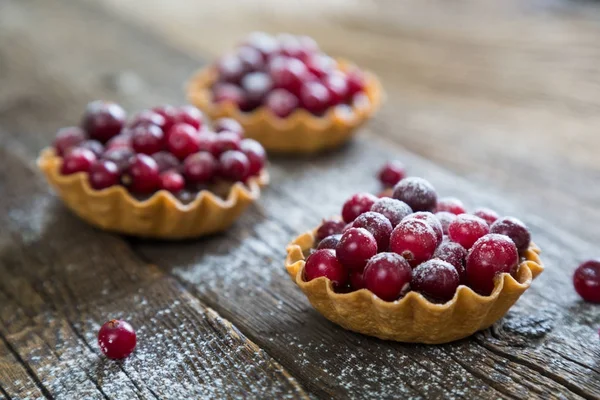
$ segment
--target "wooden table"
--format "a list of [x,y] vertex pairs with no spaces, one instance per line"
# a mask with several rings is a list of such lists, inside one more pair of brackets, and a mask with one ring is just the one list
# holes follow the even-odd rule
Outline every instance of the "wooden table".
[[[599,256],[600,193],[600,10],[594,1],[559,0],[453,1],[324,1],[298,5],[294,2],[221,2],[155,1],[0,0],[0,381],[0,397],[8,399],[359,398],[542,398],[600,398],[600,308],[581,301],[572,288],[571,274],[580,261]],[[272,185],[228,233],[201,240],[172,243],[131,239],[95,230],[71,214],[50,190],[33,163],[40,149],[47,145],[59,127],[76,123],[87,101],[98,98],[114,99],[132,111],[164,102],[184,103],[182,84],[191,73],[251,30],[306,32],[315,37],[326,51],[352,59],[380,75],[389,97],[385,107],[352,144],[332,153],[305,159],[271,158]],[[379,189],[374,175],[384,159],[404,160],[412,174],[429,178],[442,194],[462,197],[470,207],[487,206],[522,218],[531,228],[548,268],[502,321],[470,338],[442,346],[408,345],[377,340],[346,331],[320,317],[290,280],[283,267],[285,245],[292,237],[318,224],[322,217],[336,214],[344,199],[353,192]],[[95,339],[100,324],[113,317],[128,319],[137,329],[139,342],[136,352],[122,363],[103,358]]]

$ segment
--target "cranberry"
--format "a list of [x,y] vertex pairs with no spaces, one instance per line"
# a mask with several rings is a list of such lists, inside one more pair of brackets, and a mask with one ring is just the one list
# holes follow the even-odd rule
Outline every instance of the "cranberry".
[[190,125],[196,129],[196,130],[200,130],[203,124],[203,115],[201,111],[197,107],[190,105],[186,105],[177,108],[175,112],[175,121],[178,123],[184,123]]
[[319,47],[316,41],[312,38],[308,36],[304,35],[299,35],[301,36],[297,36],[297,38],[299,42],[302,47],[306,51],[311,55],[314,54],[319,51]]
[[288,91],[284,89],[275,89],[266,96],[265,102],[265,106],[276,116],[282,118],[288,117],[293,111],[299,107],[299,99],[295,95]]
[[394,188],[392,197],[399,200],[403,201],[410,206],[413,211],[428,211],[432,212],[435,208],[437,204],[437,194],[433,186],[427,181],[421,178],[415,177],[409,177],[401,180]]
[[443,234],[446,235],[448,234],[448,229],[449,225],[458,217],[454,214],[446,211],[442,211],[434,213],[437,219],[438,219],[442,227]]
[[390,161],[385,164],[380,170],[378,174],[378,178],[383,185],[387,187],[392,187],[400,181],[405,178],[406,172],[404,164],[398,161]]
[[397,299],[406,292],[408,291],[411,280],[412,271],[408,262],[402,257],[394,253],[380,253],[371,258],[367,264],[363,273],[364,284],[366,288],[382,300],[389,301],[393,301]]
[[59,130],[54,141],[54,147],[56,152],[59,156],[63,156],[70,149],[80,144],[85,141],[86,137],[85,132],[81,128],[77,127],[67,127]]
[[347,97],[348,90],[346,76],[340,71],[336,71],[326,76],[323,80],[323,84],[328,90],[330,99],[329,103],[331,106],[339,104],[344,102]]
[[129,128],[134,128],[140,126],[154,125],[158,127],[163,131],[166,125],[166,119],[160,114],[152,110],[143,110],[135,115],[129,124]]
[[303,86],[300,93],[300,101],[303,107],[310,112],[317,115],[322,113],[331,106],[331,98],[328,90],[322,83],[313,81],[307,81]]
[[229,150],[240,150],[241,137],[237,133],[231,132],[223,131],[216,137],[214,142],[212,145],[213,152],[217,155]]
[[252,47],[248,46],[242,46],[237,49],[236,54],[238,58],[242,65],[244,71],[247,73],[261,70],[264,66],[264,61],[261,53],[256,49]]
[[229,53],[222,56],[217,62],[216,67],[219,75],[219,79],[226,82],[233,83],[238,83],[242,78],[246,72],[244,64],[241,59],[237,55],[233,53]]
[[248,176],[250,168],[250,163],[246,155],[240,151],[232,150],[228,150],[221,154],[219,158],[219,173],[222,178],[233,181],[243,181]]
[[216,151],[215,144],[217,138],[217,134],[213,132],[208,131],[204,131],[199,134],[198,140],[199,151],[205,151],[209,152],[215,156],[220,154]]
[[405,203],[401,201],[387,197],[384,197],[377,200],[371,207],[371,211],[380,213],[386,217],[391,223],[394,228],[397,225],[408,215],[413,213],[412,209]]
[[189,155],[195,153],[199,150],[199,136],[196,129],[191,125],[184,123],[176,123],[171,129],[167,137],[167,148],[174,156],[181,160],[185,159]]
[[138,153],[141,153],[151,155],[164,149],[165,143],[163,132],[159,126],[153,125],[141,124],[133,129],[131,140],[133,150]]
[[454,266],[447,262],[437,259],[433,259],[421,264],[414,269],[411,284],[412,289],[435,301],[445,302],[453,298],[456,291],[459,285],[459,275]]
[[130,324],[124,321],[114,319],[105,323],[100,329],[98,333],[98,343],[102,352],[109,358],[114,359],[120,359],[128,357],[132,353],[136,346],[137,339],[135,331]]
[[136,154],[133,158],[125,176],[123,178],[124,182],[132,192],[142,194],[153,193],[160,185],[158,166],[154,160],[150,156],[143,154]]
[[231,103],[237,107],[237,108],[241,108],[245,106],[246,102],[244,91],[239,87],[235,85],[231,84],[218,84],[213,87],[213,101],[216,103]]
[[304,63],[298,59],[290,58],[285,58],[283,61],[275,63],[271,63],[270,68],[270,74],[275,87],[285,89],[295,94],[299,94],[308,73],[308,71]]
[[470,249],[473,244],[481,237],[489,233],[489,227],[485,221],[478,217],[467,214],[459,214],[456,219],[449,224],[448,230],[448,234],[451,240],[458,243],[466,249]]
[[457,215],[461,214],[466,213],[465,207],[461,200],[451,197],[445,197],[447,198],[442,198],[438,200],[436,210],[438,212],[449,212]]
[[350,269],[360,270],[366,265],[367,261],[377,253],[377,242],[370,232],[363,228],[349,228],[342,236],[336,250],[337,257],[344,266]]
[[175,156],[170,153],[166,151],[162,151],[152,154],[152,158],[156,161],[160,173],[172,169],[178,170],[180,166],[180,162]]
[[519,252],[523,252],[527,250],[530,244],[531,238],[530,232],[524,223],[519,219],[512,217],[505,217],[495,221],[490,228],[490,233],[502,234],[508,236],[515,244]]
[[492,225],[499,217],[499,215],[494,211],[488,208],[479,208],[473,212],[473,215],[477,216],[485,220],[488,224],[488,225]]
[[345,222],[349,223],[353,221],[361,214],[371,210],[371,208],[378,199],[373,195],[369,193],[357,193],[350,197],[344,204],[342,210],[342,217]]
[[313,252],[307,259],[304,268],[304,275],[306,280],[309,281],[321,277],[325,277],[333,282],[334,285],[338,287],[346,284],[348,278],[348,274],[345,268],[338,260],[334,251],[330,249],[324,249]]
[[165,134],[167,134],[172,126],[176,123],[177,109],[170,105],[163,105],[152,108],[154,109],[151,110],[160,115],[164,118],[165,122],[162,127]]
[[273,85],[272,80],[269,75],[263,72],[254,72],[243,76],[241,83],[241,88],[245,91],[246,105],[250,110],[257,107],[262,103],[264,98],[271,89]]
[[93,152],[96,157],[101,157],[104,151],[104,146],[99,141],[95,140],[87,140],[82,143],[81,143],[76,147],[88,149]]
[[99,190],[113,186],[118,184],[120,180],[120,172],[116,163],[109,160],[99,160],[90,167],[88,177],[89,183],[93,189]]
[[465,264],[467,252],[462,246],[449,240],[444,240],[435,251],[433,257],[449,263],[454,266],[454,267],[458,273],[461,283],[466,283],[466,275]]
[[324,220],[317,230],[315,239],[319,242],[325,238],[329,236],[342,233],[342,232],[346,224],[342,221],[332,220]]
[[366,80],[363,72],[359,68],[355,68],[350,71],[347,75],[348,95],[351,97],[361,92],[364,92],[366,84]]
[[128,130],[126,133],[122,133],[110,139],[106,144],[106,150],[110,150],[118,148],[130,148],[131,146],[131,134]]
[[120,133],[125,123],[126,114],[123,108],[116,103],[100,101],[98,100],[88,104],[83,118],[82,126],[92,139],[95,139],[103,143],[107,142],[111,138]]
[[418,212],[411,214],[404,219],[412,218],[419,219],[424,221],[433,228],[437,236],[438,244],[442,242],[443,236],[443,228],[439,220],[435,216],[435,215],[429,212]]
[[336,66],[336,63],[334,59],[324,54],[315,54],[310,56],[306,62],[306,65],[310,73],[321,79],[333,71]]
[[277,40],[271,35],[267,33],[263,32],[252,32],[246,39],[244,44],[245,44],[259,51],[262,55],[265,60],[270,56],[279,50],[279,44]]
[[134,154],[132,150],[128,148],[115,148],[107,151],[102,155],[102,159],[107,160],[114,162],[117,166],[119,171],[123,172],[128,169]]
[[354,220],[353,225],[354,228],[363,228],[370,232],[373,235],[377,242],[378,252],[388,251],[390,237],[392,230],[392,226],[389,220],[381,214],[369,211],[360,215]]
[[340,240],[342,235],[340,234],[334,234],[336,235],[332,235],[328,236],[319,242],[317,249],[330,249],[335,250]]
[[252,139],[245,139],[240,142],[240,149],[248,158],[250,165],[249,172],[249,176],[254,176],[258,175],[263,168],[265,164],[266,160],[266,153],[264,149],[260,143]]
[[365,288],[364,275],[364,271],[356,270],[355,270],[350,272],[349,277],[350,285],[352,290],[359,290]]
[[580,296],[586,301],[594,303],[600,303],[600,260],[589,260],[580,265],[576,270],[573,277],[573,282],[575,289]]
[[431,258],[438,244],[438,239],[435,230],[427,222],[413,218],[407,218],[395,227],[390,238],[390,250],[401,255],[408,260],[411,266],[415,267],[419,264]]
[[217,169],[217,161],[212,154],[205,152],[198,152],[187,157],[183,164],[183,172],[186,179],[191,183],[203,183],[212,180],[216,173]]
[[184,189],[185,185],[185,180],[181,174],[174,170],[169,170],[164,172],[160,176],[160,188],[168,191],[172,193],[177,193]]
[[96,160],[94,153],[87,149],[79,148],[73,148],[68,151],[66,155],[64,156],[60,171],[62,175],[67,175],[79,172],[88,172]]
[[494,234],[488,234],[478,239],[473,245],[469,251],[466,260],[466,266],[467,280],[470,287],[479,294],[486,296],[490,294],[494,288],[494,280],[497,275],[504,273],[510,273],[515,272],[518,264],[518,253],[516,247],[510,238],[504,235]]
[[242,138],[244,134],[244,130],[241,124],[237,120],[230,118],[220,118],[214,122],[213,127],[215,132],[219,133],[224,131],[233,132],[237,134]]
[[283,56],[296,58],[304,61],[309,57],[310,51],[309,49],[304,47],[298,37],[290,34],[281,34],[277,36],[279,43],[279,54],[283,55]]

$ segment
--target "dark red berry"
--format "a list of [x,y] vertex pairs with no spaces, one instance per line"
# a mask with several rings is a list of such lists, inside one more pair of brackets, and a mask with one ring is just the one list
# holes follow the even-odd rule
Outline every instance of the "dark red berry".
[[435,301],[445,302],[453,298],[456,291],[459,285],[459,275],[454,266],[444,261],[437,259],[433,259],[419,265],[413,271],[411,286],[412,290],[416,291]]
[[504,217],[497,220],[490,226],[490,233],[495,233],[508,236],[515,244],[519,252],[523,252],[527,250],[531,241],[531,235],[526,225],[519,219],[512,217]]
[[217,62],[216,66],[220,80],[231,83],[239,83],[243,76],[246,71],[245,65],[244,64],[237,54],[233,53],[222,55]]
[[393,301],[397,299],[409,290],[412,275],[412,271],[408,262],[402,257],[394,253],[380,253],[371,258],[364,269],[363,278],[365,287],[382,300],[389,301]]
[[488,224],[488,225],[492,225],[499,217],[499,215],[494,211],[488,208],[479,208],[473,212],[473,215],[477,216],[485,220]]
[[107,151],[102,155],[102,159],[112,161],[117,165],[118,169],[121,173],[128,169],[132,159],[135,154],[130,148],[122,147],[124,148],[117,148],[111,149]]
[[328,236],[319,242],[317,249],[330,249],[335,250],[340,240],[342,235],[340,234],[334,234],[336,235],[332,235]]
[[460,283],[466,283],[466,271],[465,267],[467,252],[462,246],[449,240],[444,240],[435,251],[433,257],[452,264],[458,273],[460,279]]
[[390,161],[383,165],[378,174],[378,178],[383,185],[387,187],[392,187],[405,178],[406,172],[404,164],[399,161]]
[[349,97],[353,97],[355,95],[359,93],[364,92],[366,85],[366,80],[363,72],[357,68],[353,68],[347,75],[347,79],[348,93]]
[[511,273],[515,272],[518,265],[518,253],[516,247],[510,238],[504,235],[494,234],[488,234],[478,239],[473,245],[469,251],[466,260],[466,266],[467,280],[470,287],[476,292],[485,296],[490,295],[494,288],[494,281],[497,276],[503,273]]
[[224,131],[217,135],[217,136],[212,144],[212,147],[214,154],[219,155],[224,152],[230,150],[240,150],[241,137],[238,133]]
[[132,353],[136,346],[136,334],[130,324],[124,321],[114,319],[105,323],[100,329],[98,333],[98,343],[102,352],[109,358],[114,359],[120,359],[128,357]]
[[219,158],[219,175],[226,180],[234,181],[243,181],[248,176],[250,168],[250,163],[247,156],[242,152],[234,150],[228,150],[221,154]]
[[370,232],[373,235],[377,242],[378,252],[388,251],[390,237],[392,230],[392,226],[389,220],[384,216],[376,212],[369,211],[360,215],[354,220],[353,225],[354,228],[363,228]]
[[325,110],[331,106],[331,98],[328,90],[322,83],[314,81],[307,81],[302,87],[300,94],[300,102],[303,108],[316,115],[322,114]]
[[84,115],[82,125],[85,131],[89,134],[90,138],[97,140],[104,143],[121,132],[125,123],[126,117],[126,113],[122,107],[115,103],[97,100],[88,104]]
[[382,197],[375,202],[371,207],[371,211],[379,213],[385,216],[391,223],[394,228],[397,225],[408,215],[413,213],[413,210],[405,203],[401,201],[388,197]]
[[128,131],[120,134],[110,139],[106,144],[105,150],[107,151],[118,148],[131,148],[131,133]]
[[241,124],[236,120],[232,118],[220,118],[213,123],[213,128],[216,133],[224,132],[223,131],[236,133],[242,138],[244,134],[244,130]]
[[212,180],[216,174],[218,166],[216,159],[209,152],[198,152],[187,157],[183,163],[183,172],[187,181],[191,183],[203,183]]
[[240,142],[240,149],[248,158],[250,164],[249,167],[249,176],[254,176],[258,175],[265,165],[266,159],[266,153],[262,145],[258,142],[252,139],[245,139]]
[[112,161],[106,160],[99,160],[92,165],[88,173],[88,181],[93,189],[99,190],[119,184],[120,180],[120,172],[117,164]]
[[213,132],[207,131],[201,131],[198,137],[198,145],[200,151],[205,151],[209,152],[215,156],[218,156],[219,154],[216,148],[215,143],[217,138],[217,134]]
[[93,164],[95,163],[96,157],[93,152],[87,149],[79,148],[73,148],[67,152],[63,159],[60,171],[62,175],[67,175],[79,172],[88,172]]
[[357,193],[350,197],[344,204],[342,210],[342,217],[345,222],[349,223],[353,221],[361,214],[365,212],[370,211],[372,206],[378,199],[377,197],[369,193]]
[[288,91],[284,89],[275,89],[268,94],[265,100],[265,106],[276,116],[281,118],[285,118],[289,116],[295,110],[299,107],[299,99],[295,95]]
[[403,201],[410,206],[413,211],[427,211],[432,212],[435,208],[437,204],[437,194],[433,186],[427,181],[421,178],[415,177],[409,177],[401,180],[394,188],[392,197],[399,200]]
[[162,130],[158,125],[143,124],[139,124],[133,129],[131,139],[132,147],[135,152],[151,155],[160,151],[165,147],[164,135]]
[[93,152],[96,157],[101,157],[104,151],[104,146],[99,141],[95,140],[86,140],[75,147],[83,148],[87,149]]
[[244,42],[244,44],[253,48],[259,51],[262,55],[264,60],[275,53],[279,50],[279,44],[277,40],[271,35],[267,33],[263,32],[253,32],[248,36]]
[[489,227],[485,221],[478,217],[468,214],[459,214],[455,220],[451,222],[448,228],[448,234],[450,239],[459,244],[468,250],[480,238],[489,233]]
[[438,240],[438,244],[442,242],[443,236],[443,228],[439,220],[435,216],[435,215],[429,212],[416,212],[409,215],[404,219],[412,218],[419,219],[424,221],[430,226],[434,229]]
[[573,282],[575,289],[580,296],[586,301],[594,303],[600,303],[600,260],[589,260],[580,265],[576,270],[573,277]]
[[466,213],[465,207],[461,200],[451,197],[446,197],[438,200],[436,210],[436,212],[449,212],[457,215],[461,214]]
[[350,286],[352,290],[359,290],[365,288],[364,276],[363,271],[357,270],[355,270],[350,272],[349,276]]
[[164,118],[165,122],[162,128],[164,133],[167,134],[172,126],[176,123],[177,109],[170,105],[165,104],[165,105],[155,107],[151,110],[160,115]]
[[156,162],[158,166],[159,172],[163,172],[171,169],[178,170],[180,166],[179,160],[172,154],[166,151],[161,151],[153,154],[152,153],[152,157]]
[[343,103],[346,99],[348,94],[347,80],[345,74],[340,71],[336,71],[329,74],[323,79],[323,84],[327,89],[329,93],[329,105],[332,106]]
[[325,238],[329,236],[342,233],[342,232],[346,224],[342,221],[334,220],[324,220],[317,230],[315,238],[318,243]]
[[178,123],[184,123],[190,125],[196,129],[197,131],[201,129],[203,125],[203,115],[201,111],[196,107],[192,105],[185,105],[180,107],[176,108],[175,113],[175,121]]
[[339,261],[347,268],[355,270],[360,270],[366,265],[367,261],[377,253],[377,242],[370,232],[363,228],[351,228],[344,232],[336,249],[336,254]]
[[172,193],[177,193],[184,189],[185,185],[185,181],[182,175],[178,172],[174,170],[169,170],[160,174],[160,188],[168,191]]
[[282,61],[270,64],[270,69],[269,71],[275,87],[285,89],[295,94],[299,94],[308,73],[308,70],[303,62],[294,58],[283,58]]
[[436,218],[438,219],[442,227],[443,234],[447,235],[448,234],[448,230],[450,223],[454,221],[457,217],[455,214],[445,211],[441,211],[435,213]]
[[304,61],[308,58],[312,51],[311,49],[304,46],[299,37],[293,35],[287,34],[281,34],[276,37],[279,42],[279,54],[283,55],[283,56],[296,58]]
[[181,160],[185,159],[189,155],[199,151],[199,135],[196,129],[191,125],[184,123],[176,123],[171,129],[167,137],[167,148],[174,156]]
[[325,277],[330,280],[337,287],[345,285],[348,279],[348,273],[342,264],[337,259],[334,250],[328,249],[314,251],[307,259],[304,268],[304,278],[308,281],[321,277]]
[[413,218],[406,218],[394,228],[390,238],[390,250],[402,256],[414,267],[423,262],[429,260],[432,256],[438,244],[438,239],[435,230],[427,222]]
[[131,192],[142,194],[148,194],[157,190],[160,186],[160,181],[158,167],[154,159],[147,155],[143,154],[136,154],[132,159],[129,167],[123,180]]
[[245,93],[245,97],[247,102],[247,106],[251,109],[258,107],[266,96],[273,86],[272,78],[267,73],[261,72],[253,72],[244,76],[241,81],[241,86]]
[[314,54],[307,59],[306,65],[310,73],[311,73],[318,78],[321,79],[333,72],[336,66],[336,63],[334,59],[324,54],[318,53],[319,54]]
[[259,71],[263,69],[264,65],[264,61],[261,53],[256,49],[249,46],[242,46],[237,49],[236,54],[239,60],[242,64],[243,69],[246,73],[250,72]]
[[77,127],[66,127],[59,130],[54,141],[54,147],[56,152],[59,156],[63,156],[68,150],[81,144],[86,140],[86,134],[81,128]]
[[152,110],[143,110],[136,114],[131,121],[128,128],[134,128],[140,126],[154,125],[159,127],[163,132],[167,123],[166,119],[160,114]]
[[244,91],[239,87],[235,85],[231,84],[223,83],[219,83],[213,87],[213,101],[216,103],[230,103],[241,109],[241,108],[245,107],[246,102],[245,95]]

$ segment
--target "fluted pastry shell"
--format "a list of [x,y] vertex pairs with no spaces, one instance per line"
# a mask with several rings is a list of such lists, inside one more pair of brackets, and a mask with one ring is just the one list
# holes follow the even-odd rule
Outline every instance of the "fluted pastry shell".
[[436,304],[429,301],[419,293],[412,291],[402,298],[393,302],[388,302],[380,299],[367,289],[363,289],[348,293],[335,293],[331,280],[322,277],[306,282],[303,278],[305,254],[315,246],[315,231],[302,234],[292,241],[287,248],[286,268],[291,278],[305,294],[313,307],[329,320],[349,330],[384,339],[405,342],[435,344],[451,342],[468,336],[480,330],[488,328],[505,315],[510,308],[529,287],[533,279],[539,275],[544,268],[538,255],[540,251],[533,243],[524,254],[526,260],[520,263],[515,278],[505,273],[496,278],[495,287],[490,296],[481,296],[468,287],[461,285],[452,299],[444,304]]
[[183,204],[168,191],[160,190],[147,199],[142,201],[135,198],[121,185],[114,186],[101,190],[95,190],[89,184],[86,173],[82,172],[69,175],[60,174],[62,158],[56,155],[53,149],[47,147],[41,153],[37,161],[38,166],[64,202],[73,212],[89,223],[99,228],[134,236],[165,239],[181,239],[198,237],[226,230],[241,214],[248,206],[260,196],[260,189],[269,183],[268,173],[264,169],[259,176],[251,178],[246,184],[238,183],[233,184],[225,200],[206,190],[201,191],[193,201],[188,204]]
[[[338,147],[351,138],[357,128],[373,115],[382,102],[383,92],[378,78],[370,72],[365,72],[366,82],[365,92],[368,102],[359,102],[350,106],[339,106],[331,108],[322,116],[316,116],[303,109],[298,109],[286,118],[279,118],[265,107],[261,107],[251,112],[245,113],[232,103],[213,103],[212,98],[211,87],[218,77],[216,69],[211,66],[198,71],[190,80],[187,87],[187,95],[190,102],[202,110],[213,120],[224,117],[235,118],[244,128],[245,136],[259,141],[268,151],[293,154],[307,154]],[[351,64],[343,60],[338,60],[338,67],[345,72],[350,69]]]

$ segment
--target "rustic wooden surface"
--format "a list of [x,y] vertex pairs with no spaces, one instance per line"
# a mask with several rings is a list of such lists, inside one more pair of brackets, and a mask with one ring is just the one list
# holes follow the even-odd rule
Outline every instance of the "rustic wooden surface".
[[[573,269],[581,260],[598,256],[599,224],[600,130],[600,6],[593,2],[560,0],[423,2],[417,1],[367,0],[310,2],[302,7],[293,2],[222,2],[153,1],[0,0],[0,295],[0,399],[43,398],[307,398],[600,398],[599,308],[580,301],[569,282]],[[59,127],[77,121],[86,102],[95,98],[115,99],[131,110],[166,102],[183,103],[182,84],[191,73],[253,29],[300,32],[314,36],[326,51],[355,60],[381,76],[388,95],[387,105],[352,144],[329,154],[303,159],[272,158],[272,186],[228,233],[201,240],[173,243],[142,241],[108,234],[89,227],[64,208],[35,169],[33,160]],[[531,227],[548,268],[501,323],[468,339],[442,346],[406,345],[381,341],[342,330],[315,313],[283,269],[284,246],[293,236],[316,225],[322,217],[335,214],[346,197],[357,190],[378,190],[373,174],[385,158],[401,158],[414,174],[429,178],[442,194],[461,196],[469,206],[485,205],[523,218]],[[98,326],[111,317],[126,317],[138,330],[139,346],[125,362],[108,362],[100,354],[95,337]]]

